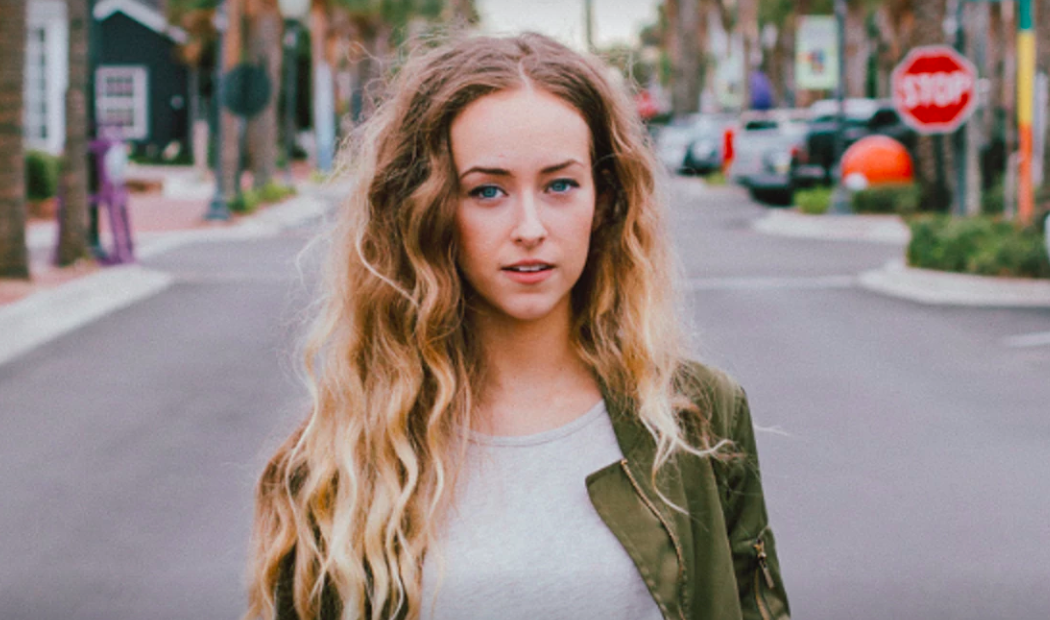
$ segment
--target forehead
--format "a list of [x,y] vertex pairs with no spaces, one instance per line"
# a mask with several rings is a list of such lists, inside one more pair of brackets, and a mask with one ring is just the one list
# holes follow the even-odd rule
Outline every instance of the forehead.
[[451,148],[457,169],[461,171],[475,165],[515,168],[542,167],[572,158],[590,165],[591,134],[586,122],[578,111],[558,97],[543,90],[522,88],[490,94],[471,103],[454,120],[450,129]]

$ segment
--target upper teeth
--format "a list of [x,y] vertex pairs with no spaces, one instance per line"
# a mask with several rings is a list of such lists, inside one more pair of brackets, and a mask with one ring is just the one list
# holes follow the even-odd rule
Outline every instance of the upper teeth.
[[539,271],[545,268],[545,265],[530,265],[528,266],[517,266],[511,267],[511,269],[517,271],[532,272]]

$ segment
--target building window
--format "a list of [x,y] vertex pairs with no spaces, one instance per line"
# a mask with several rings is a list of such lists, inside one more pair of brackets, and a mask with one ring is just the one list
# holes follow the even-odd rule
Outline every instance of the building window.
[[32,143],[45,142],[48,137],[48,96],[47,79],[48,75],[47,30],[45,26],[31,26],[28,30],[28,38],[26,48],[24,92],[24,117],[25,137]]
[[141,66],[105,66],[97,69],[96,78],[96,109],[100,132],[119,130],[119,137],[128,140],[142,140],[148,137],[148,106],[147,69]]

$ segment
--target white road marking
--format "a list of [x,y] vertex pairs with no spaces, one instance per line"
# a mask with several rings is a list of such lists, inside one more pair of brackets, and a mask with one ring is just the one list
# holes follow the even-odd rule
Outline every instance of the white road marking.
[[1050,332],[1039,332],[1037,333],[1025,334],[1002,339],[1006,346],[1014,348],[1028,348],[1042,346],[1050,346]]
[[690,291],[715,290],[771,290],[776,289],[799,290],[841,289],[851,288],[856,285],[856,277],[849,275],[833,275],[831,276],[792,277],[739,277],[717,278],[698,278],[685,281],[683,290]]

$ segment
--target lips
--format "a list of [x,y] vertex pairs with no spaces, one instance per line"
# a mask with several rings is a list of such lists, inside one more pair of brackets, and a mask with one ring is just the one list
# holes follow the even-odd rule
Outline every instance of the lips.
[[552,274],[554,267],[552,264],[536,260],[526,260],[509,265],[502,268],[503,273],[513,281],[523,285],[536,285],[544,281]]

